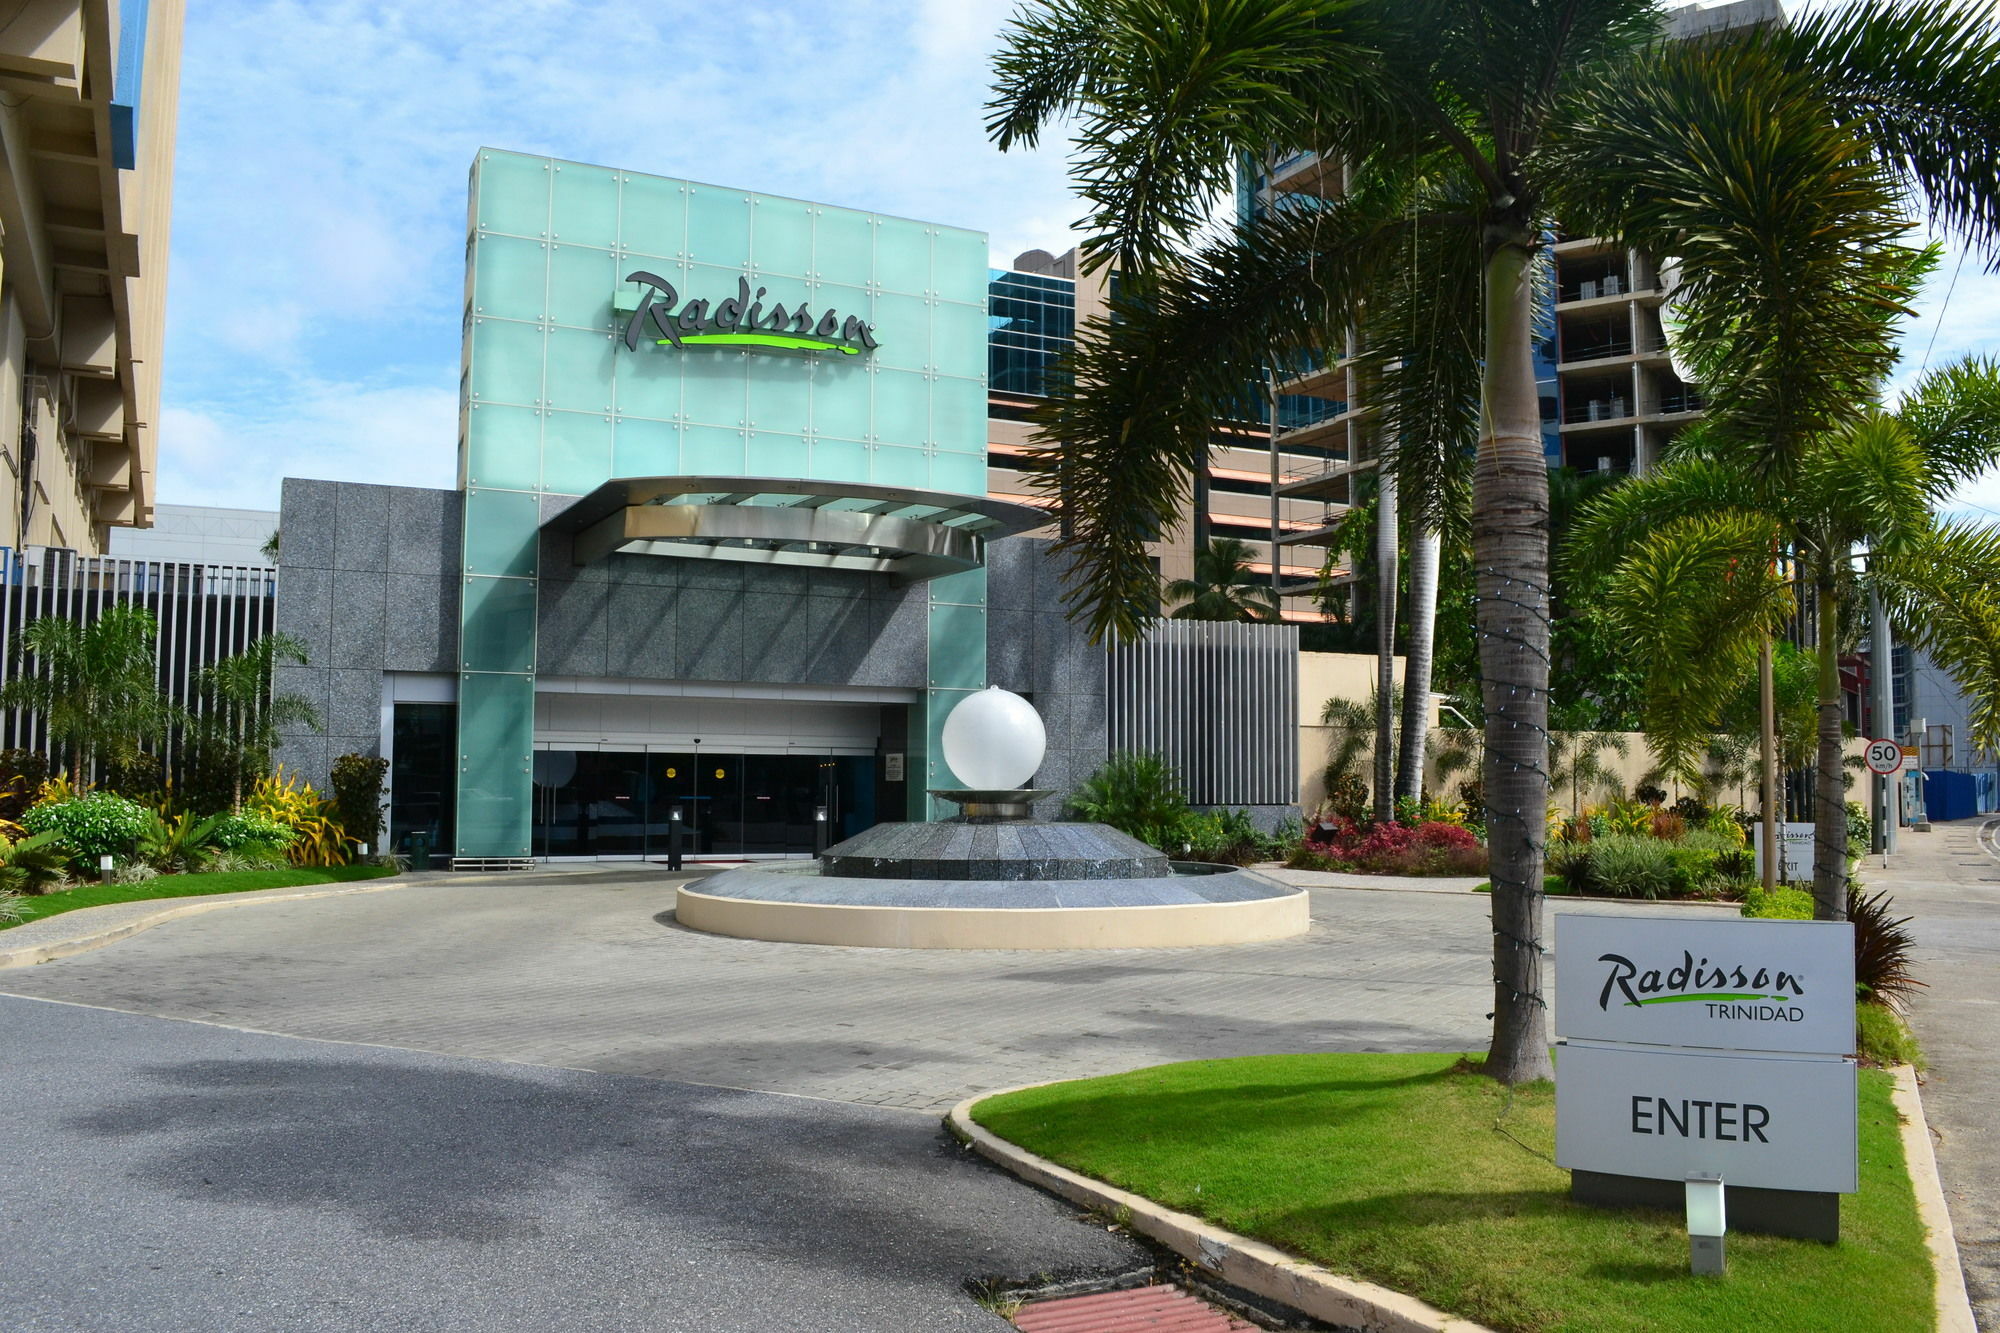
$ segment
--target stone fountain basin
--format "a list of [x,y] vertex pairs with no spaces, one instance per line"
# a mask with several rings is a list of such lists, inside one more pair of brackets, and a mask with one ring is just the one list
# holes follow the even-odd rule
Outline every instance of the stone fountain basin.
[[1181,873],[1102,879],[925,879],[822,874],[819,864],[807,862],[730,869],[679,890],[676,918],[689,928],[744,938],[862,947],[1046,949],[1176,947],[1251,943],[1303,934],[1310,926],[1307,891],[1249,870],[1190,865]]

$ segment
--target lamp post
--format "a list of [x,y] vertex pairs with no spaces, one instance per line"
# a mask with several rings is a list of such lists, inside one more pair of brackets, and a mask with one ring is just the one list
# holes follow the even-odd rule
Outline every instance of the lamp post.
[[1691,1271],[1697,1275],[1722,1275],[1725,1271],[1724,1239],[1726,1228],[1724,1182],[1718,1173],[1691,1173],[1686,1180],[1685,1191],[1687,1228],[1690,1240]]

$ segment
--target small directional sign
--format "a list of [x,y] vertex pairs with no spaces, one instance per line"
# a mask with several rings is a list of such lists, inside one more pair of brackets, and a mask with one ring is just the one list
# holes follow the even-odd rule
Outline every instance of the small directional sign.
[[1905,755],[1904,747],[1892,740],[1871,740],[1866,751],[1866,759],[1869,769],[1877,775],[1888,776],[1897,772],[1902,767]]

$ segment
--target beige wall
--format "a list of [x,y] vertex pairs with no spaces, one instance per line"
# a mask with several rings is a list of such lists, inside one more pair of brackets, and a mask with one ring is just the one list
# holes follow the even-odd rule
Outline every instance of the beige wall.
[[[1303,811],[1312,812],[1324,797],[1323,772],[1332,755],[1335,729],[1317,724],[1327,699],[1366,700],[1375,686],[1376,658],[1366,654],[1300,653],[1300,803]],[[1598,786],[1581,789],[1575,803],[1584,806],[1604,804],[1613,794],[1627,798],[1658,761],[1643,732],[1618,733],[1626,743],[1623,756],[1608,748],[1600,751],[1600,763],[1614,775]],[[1721,801],[1753,809],[1759,802],[1754,777],[1747,786],[1723,791]],[[1432,695],[1431,727],[1448,729],[1442,734],[1464,735],[1457,719],[1442,715],[1439,706],[1444,696]],[[1460,783],[1477,777],[1476,767],[1454,775],[1439,795],[1447,799],[1455,796]],[[1568,812],[1574,803],[1569,785],[1551,794],[1551,804]],[[1357,761],[1362,779],[1367,782],[1372,766],[1372,745],[1366,745]],[[1670,802],[1692,792],[1684,783],[1661,782]],[[1847,742],[1848,757],[1858,757],[1866,750],[1865,738]],[[1427,786],[1436,791],[1439,784],[1436,764],[1427,769]],[[1866,799],[1858,779],[1850,788],[1849,799]],[[1395,679],[1401,684],[1405,662],[1399,657],[1394,662]]]

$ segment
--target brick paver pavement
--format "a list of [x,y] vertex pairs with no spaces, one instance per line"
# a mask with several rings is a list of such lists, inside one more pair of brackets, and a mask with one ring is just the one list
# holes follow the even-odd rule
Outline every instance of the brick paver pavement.
[[972,1093],[1020,1083],[1114,1072],[1158,1062],[1277,1051],[1483,1048],[1487,1036],[1489,932],[1483,895],[1315,889],[1312,933],[1291,941],[1210,949],[1042,952],[869,950],[764,943],[697,934],[672,923],[674,877],[633,865],[504,877],[468,878],[392,892],[219,912],[168,924],[98,952],[0,975],[0,991],[299,1035],[937,1111]]

